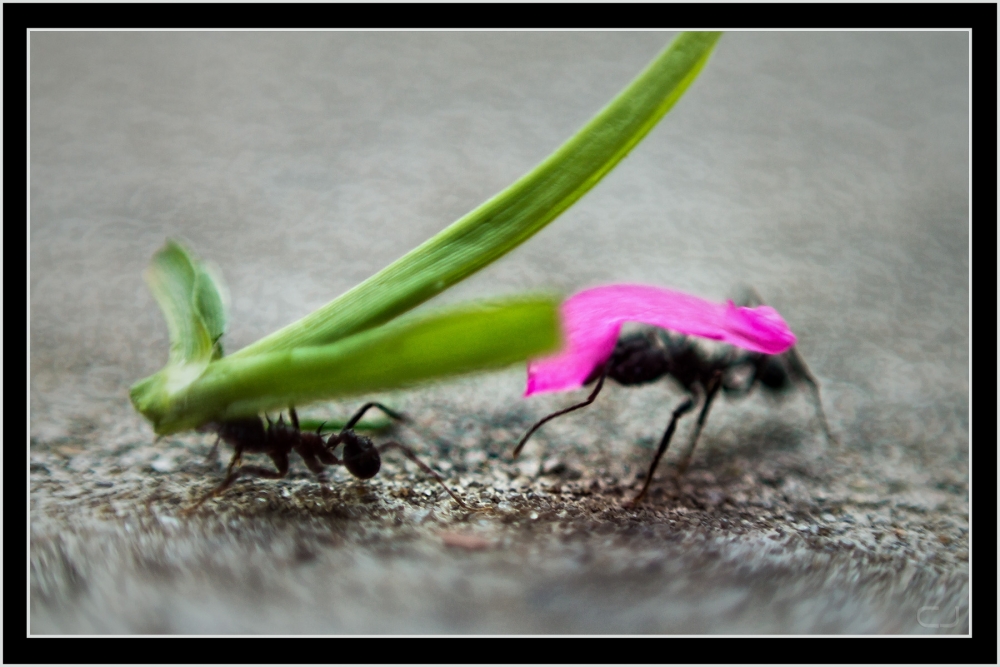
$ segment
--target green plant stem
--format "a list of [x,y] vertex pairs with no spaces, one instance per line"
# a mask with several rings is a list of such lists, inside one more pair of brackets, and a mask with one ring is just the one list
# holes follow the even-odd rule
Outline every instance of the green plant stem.
[[721,34],[717,32],[686,32],[679,35],[651,64],[574,136],[525,176],[414,250],[359,285],[309,315],[231,355],[229,359],[245,359],[259,354],[301,347],[327,344],[387,322],[482,268],[532,236],[583,195],[611,170],[652,128],[675,103],[702,69]]

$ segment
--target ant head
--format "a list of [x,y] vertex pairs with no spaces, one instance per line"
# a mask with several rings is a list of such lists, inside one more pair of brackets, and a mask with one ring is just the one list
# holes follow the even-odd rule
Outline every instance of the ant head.
[[757,378],[763,386],[773,391],[778,392],[787,388],[790,384],[788,372],[777,356],[764,355],[759,363],[757,374]]
[[342,436],[345,443],[343,457],[343,464],[354,477],[361,479],[368,479],[376,475],[380,469],[381,461],[378,450],[369,438],[358,435],[352,431],[347,431]]

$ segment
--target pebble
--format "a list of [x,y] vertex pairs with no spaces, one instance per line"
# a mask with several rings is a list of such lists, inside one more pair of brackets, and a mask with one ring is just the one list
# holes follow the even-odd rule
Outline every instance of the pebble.
[[542,475],[553,475],[563,473],[566,469],[566,464],[558,458],[553,457],[546,460],[542,465]]
[[173,472],[176,468],[176,460],[170,456],[170,458],[160,457],[152,462],[150,466],[153,470],[159,473],[168,473]]

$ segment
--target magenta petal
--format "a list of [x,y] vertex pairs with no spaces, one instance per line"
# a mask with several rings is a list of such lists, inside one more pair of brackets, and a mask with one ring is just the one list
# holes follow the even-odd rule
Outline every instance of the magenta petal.
[[637,322],[660,327],[676,332],[720,341],[764,354],[780,354],[795,344],[795,336],[781,317],[772,307],[760,306],[755,308],[739,307],[732,303],[718,304],[684,293],[653,286],[621,284],[592,288],[573,295],[562,304],[561,312],[566,344],[561,354],[529,362],[526,396],[538,393],[573,390],[579,388],[595,369],[610,357],[624,322]]

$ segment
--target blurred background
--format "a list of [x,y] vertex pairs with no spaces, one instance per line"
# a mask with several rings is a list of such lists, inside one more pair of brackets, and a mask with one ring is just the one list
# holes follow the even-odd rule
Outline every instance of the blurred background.
[[[435,299],[435,304],[528,291],[571,292],[606,282],[640,282],[668,286],[720,301],[749,283],[788,320],[815,375],[840,448],[825,447],[804,398],[777,405],[759,396],[714,406],[689,474],[680,478],[663,466],[647,507],[631,513],[622,508],[681,394],[667,383],[646,388],[609,387],[593,407],[546,428],[517,465],[509,461],[510,446],[532,421],[577,399],[575,394],[522,399],[523,368],[391,394],[384,398],[419,418],[425,432],[400,434],[467,493],[508,505],[489,518],[457,512],[443,499],[425,506],[404,497],[423,475],[400,464],[364,487],[343,480],[330,500],[298,462],[288,481],[247,481],[195,520],[179,519],[180,506],[218,481],[222,468],[202,461],[213,439],[192,433],[159,441],[128,402],[127,387],[166,363],[167,328],[141,276],[153,253],[171,236],[220,268],[232,295],[227,351],[235,350],[310,312],[379,270],[514,181],[567,139],[637,74],[675,35],[669,32],[32,32],[30,36],[30,240],[31,632],[438,632],[781,632],[967,632],[969,395],[969,42],[967,32],[733,32],[724,34],[703,73],[657,127],[591,192],[523,246]],[[924,607],[956,608],[958,626],[934,621]],[[319,411],[349,414],[354,402]]]

